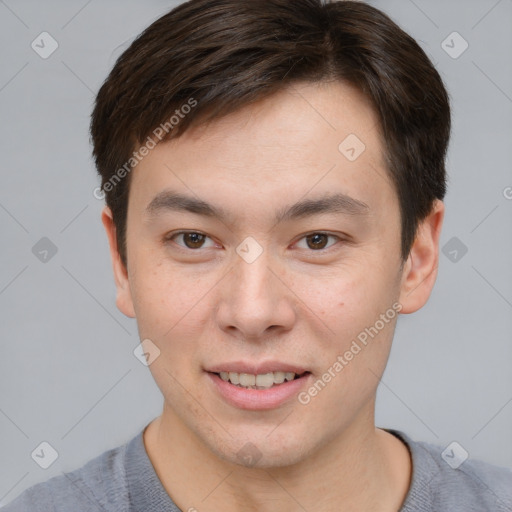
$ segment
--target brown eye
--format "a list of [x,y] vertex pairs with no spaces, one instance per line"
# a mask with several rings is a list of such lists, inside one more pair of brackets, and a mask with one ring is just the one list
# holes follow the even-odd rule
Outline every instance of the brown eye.
[[[201,233],[197,232],[179,232],[167,238],[167,240],[172,240],[179,246],[186,249],[200,249],[204,247],[205,242],[209,237]],[[183,238],[183,242],[176,241],[180,238]]]
[[183,239],[185,243],[186,246],[190,248],[199,248],[203,245],[205,236],[201,234],[197,233],[186,233],[184,234],[183,235]]
[[342,241],[343,239],[336,235],[331,234],[326,232],[315,232],[305,235],[297,242],[296,246],[301,249],[308,250],[311,252],[318,252],[327,251],[334,245],[338,242]]
[[311,249],[324,249],[328,241],[329,235],[322,233],[315,233],[306,237],[308,247]]

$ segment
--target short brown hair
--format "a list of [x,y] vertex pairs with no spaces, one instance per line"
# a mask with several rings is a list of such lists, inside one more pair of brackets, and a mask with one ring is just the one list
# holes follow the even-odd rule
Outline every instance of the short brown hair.
[[[418,224],[430,213],[435,199],[443,199],[446,191],[445,159],[450,133],[450,115],[449,98],[440,76],[420,46],[384,13],[366,3],[353,1],[301,0],[191,0],[176,7],[146,28],[119,58],[98,93],[91,119],[91,136],[95,161],[107,204],[112,210],[121,260],[126,265],[126,223],[131,169],[136,163],[133,157],[134,151],[192,97],[197,105],[162,137],[162,141],[180,136],[191,126],[217,119],[299,81],[314,82],[337,79],[355,86],[369,99],[379,118],[389,175],[398,195],[401,219],[401,258],[406,260],[414,241]],[[107,188],[110,179],[124,166],[126,176]]]

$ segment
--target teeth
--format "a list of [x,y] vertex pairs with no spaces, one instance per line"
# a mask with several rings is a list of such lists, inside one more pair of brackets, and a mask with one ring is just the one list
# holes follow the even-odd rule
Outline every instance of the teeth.
[[274,384],[274,376],[273,372],[272,372],[264,374],[258,375],[257,375],[255,379],[256,383],[256,386],[260,387],[269,388]]
[[254,386],[256,382],[256,376],[250,374],[243,373],[239,374],[239,384],[242,386]]
[[240,382],[239,374],[234,372],[229,372],[229,380],[230,380],[232,384],[238,385]]
[[256,375],[243,373],[229,372],[220,372],[221,379],[225,381],[229,381],[233,384],[242,387],[256,389],[268,389],[277,384],[281,384],[286,381],[294,380],[296,374],[292,372],[284,372],[278,371],[276,372],[270,372],[263,374]]
[[283,383],[285,379],[285,372],[274,372],[274,382],[278,384]]

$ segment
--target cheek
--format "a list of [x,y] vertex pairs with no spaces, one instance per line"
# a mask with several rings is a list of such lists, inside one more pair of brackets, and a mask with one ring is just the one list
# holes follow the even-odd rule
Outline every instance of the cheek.
[[314,312],[317,318],[321,320],[332,336],[339,340],[347,340],[369,325],[373,324],[394,302],[395,286],[385,276],[390,274],[388,270],[382,270],[376,275],[367,270],[371,265],[364,265],[347,267],[323,276],[319,275],[315,276],[308,275],[296,276],[292,288],[303,301],[307,310]]
[[[316,314],[310,317],[315,324],[309,327],[313,329],[312,336],[317,339],[317,346],[322,347],[322,352],[318,354],[324,371],[333,366],[341,355],[343,359],[341,371],[330,370],[338,377],[334,380],[348,390],[355,382],[357,386],[371,384],[371,389],[376,378],[369,370],[380,376],[384,368],[388,357],[398,311],[392,307],[395,302],[396,286],[385,277],[392,274],[388,270],[377,275],[365,271],[366,266],[357,269],[353,267],[345,271],[340,271],[328,279],[311,279],[309,275],[295,284],[301,289],[297,294],[307,297],[306,307],[304,311],[311,310]],[[332,390],[340,388],[335,384],[330,386]]]
[[172,268],[162,259],[157,259],[147,251],[145,251],[133,258],[133,267],[132,278],[130,283],[136,311],[138,324],[148,329],[147,336],[162,337],[182,318],[193,305],[194,299],[200,288],[197,284],[197,280],[187,276],[187,273],[182,271],[178,268]]
[[199,341],[205,339],[205,333],[211,332],[212,311],[214,307],[213,294],[209,293],[219,279],[213,272],[201,274],[193,270],[167,265],[160,263],[141,265],[137,268],[133,282],[133,294],[140,339],[151,339],[161,351],[162,359],[171,368],[180,373],[184,367],[196,367]]

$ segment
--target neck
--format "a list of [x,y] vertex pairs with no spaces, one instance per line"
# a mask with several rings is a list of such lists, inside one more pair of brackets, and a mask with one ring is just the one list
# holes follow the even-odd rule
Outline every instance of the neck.
[[144,441],[148,455],[164,488],[181,510],[206,512],[220,510],[227,512],[246,511],[271,512],[310,511],[335,511],[341,508],[355,512],[365,510],[398,511],[405,498],[410,484],[411,462],[407,447],[392,435],[374,426],[373,410],[362,412],[361,417],[334,439],[326,441],[312,456],[290,466],[266,468],[250,468],[228,462],[220,458],[204,445],[180,420],[169,408],[164,407],[164,413],[147,427],[144,433]]

